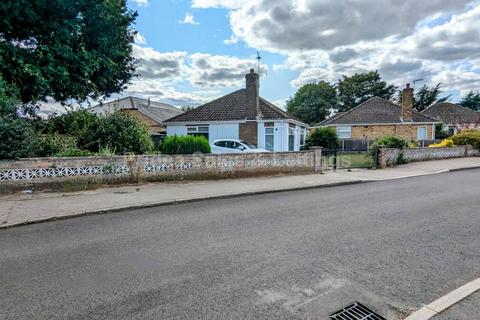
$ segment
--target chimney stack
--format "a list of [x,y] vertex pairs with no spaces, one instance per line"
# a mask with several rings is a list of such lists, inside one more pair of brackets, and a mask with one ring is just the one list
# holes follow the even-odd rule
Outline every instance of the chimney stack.
[[403,90],[402,95],[402,121],[405,122],[412,122],[413,118],[413,88],[410,88],[410,84],[408,82]]
[[250,73],[246,75],[246,114],[248,120],[256,120],[258,114],[259,104],[259,74],[255,73],[254,69],[250,69]]

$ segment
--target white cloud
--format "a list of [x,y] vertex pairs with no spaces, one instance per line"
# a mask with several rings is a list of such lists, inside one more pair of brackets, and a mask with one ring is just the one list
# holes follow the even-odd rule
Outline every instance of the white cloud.
[[134,37],[134,43],[138,45],[145,45],[146,43],[146,39],[138,32],[137,32]]
[[230,38],[224,40],[223,43],[227,45],[230,45],[235,44],[239,42],[239,38],[233,35],[231,35]]
[[192,7],[197,8],[228,8],[233,9],[240,8],[247,3],[248,3],[248,0],[192,0]]
[[149,0],[132,0],[135,4],[136,2],[136,5],[141,7],[142,6],[147,6],[149,2]]
[[183,20],[181,20],[177,21],[181,24],[189,24],[194,25],[198,25],[200,24],[196,21],[195,20],[193,14],[187,12]]

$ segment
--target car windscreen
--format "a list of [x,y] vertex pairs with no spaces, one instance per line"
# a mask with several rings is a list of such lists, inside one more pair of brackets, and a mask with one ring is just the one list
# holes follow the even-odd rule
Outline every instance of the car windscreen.
[[249,148],[254,149],[256,149],[256,146],[244,140],[240,140],[241,143],[245,145]]

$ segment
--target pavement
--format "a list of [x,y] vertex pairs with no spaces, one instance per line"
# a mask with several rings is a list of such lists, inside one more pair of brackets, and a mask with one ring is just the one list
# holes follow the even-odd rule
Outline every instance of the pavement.
[[157,183],[103,188],[90,191],[63,193],[23,193],[0,196],[0,228],[37,222],[68,218],[88,214],[106,213],[131,209],[171,204],[181,202],[227,197],[312,188],[328,187],[343,184],[352,184],[370,181],[399,178],[418,175],[431,174],[443,171],[480,167],[480,158],[462,158],[437,161],[416,162],[401,166],[379,170],[328,171],[324,174],[295,175],[260,177],[253,178],[163,183]]
[[[480,273],[480,218],[480,169],[461,171],[370,183],[219,199],[124,211],[118,214],[92,215],[0,230],[0,319],[275,319],[328,319],[328,315],[355,301],[361,302],[390,320],[400,319],[478,277]],[[437,319],[478,319],[478,296],[474,295],[447,310],[456,317],[440,314]]]

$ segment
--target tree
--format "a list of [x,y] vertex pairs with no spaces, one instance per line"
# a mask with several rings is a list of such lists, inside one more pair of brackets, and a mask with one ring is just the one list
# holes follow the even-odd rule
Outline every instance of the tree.
[[319,146],[328,149],[336,149],[339,145],[339,140],[335,128],[329,127],[321,127],[315,129],[310,135],[307,139],[306,144],[307,150],[313,146]]
[[309,124],[313,125],[322,121],[331,113],[332,109],[336,109],[337,103],[336,92],[334,86],[324,81],[313,84],[307,84],[301,87],[287,103],[287,111],[296,117]]
[[465,97],[464,96],[460,104],[465,107],[476,111],[480,111],[480,91],[478,91],[474,92],[472,89]]
[[[427,85],[422,86],[419,90],[414,92],[413,101],[413,108],[418,111],[422,111],[431,105],[435,103],[439,103],[448,101],[452,95],[448,95],[438,99],[438,97],[442,92],[441,88],[442,84],[439,83],[433,87],[430,87]],[[398,90],[398,94],[396,100],[400,105],[402,102],[402,90]]]
[[20,101],[25,104],[32,103],[50,97],[62,102],[71,99],[82,101],[121,91],[128,83],[134,73],[135,61],[132,55],[132,43],[135,32],[131,27],[137,14],[127,9],[126,0],[7,0],[0,3],[0,73],[7,84],[18,87]]
[[184,112],[187,112],[195,109],[195,107],[190,105],[184,105],[180,107],[180,110]]
[[338,92],[339,110],[343,112],[351,109],[373,97],[379,97],[390,101],[394,96],[397,89],[395,85],[389,85],[384,81],[382,81],[378,71],[371,71],[371,72],[356,74],[350,77],[344,76],[338,83],[337,88]]

